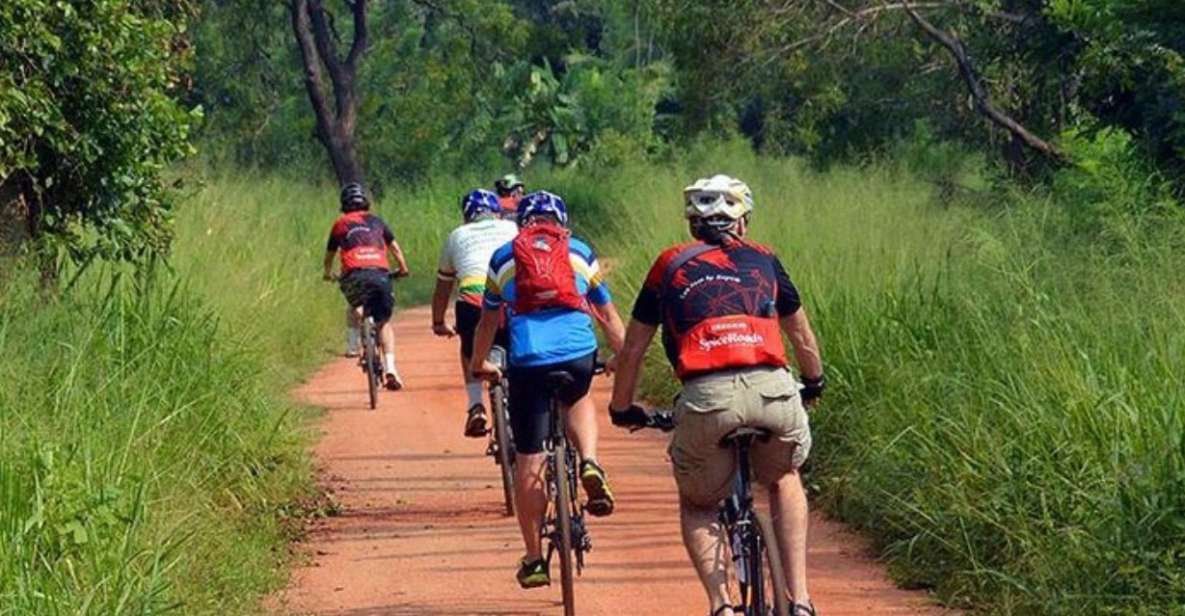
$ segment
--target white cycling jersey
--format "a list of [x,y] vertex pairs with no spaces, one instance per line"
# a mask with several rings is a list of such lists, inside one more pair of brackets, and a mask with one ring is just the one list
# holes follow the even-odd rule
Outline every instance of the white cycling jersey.
[[438,267],[438,277],[443,280],[459,280],[458,300],[475,305],[481,305],[491,257],[496,249],[514,239],[518,232],[517,226],[514,222],[493,218],[486,218],[459,226],[450,233],[443,248]]

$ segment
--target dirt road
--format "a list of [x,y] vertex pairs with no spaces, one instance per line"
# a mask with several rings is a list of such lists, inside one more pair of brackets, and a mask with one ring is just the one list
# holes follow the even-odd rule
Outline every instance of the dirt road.
[[[498,470],[484,453],[486,441],[462,438],[464,395],[459,385],[456,342],[432,337],[426,309],[402,312],[397,319],[400,368],[409,387],[398,393],[384,393],[378,411],[367,410],[364,381],[352,361],[343,359],[328,364],[296,393],[302,400],[327,408],[323,437],[315,449],[324,483],[341,505],[341,515],[320,521],[312,528],[306,546],[310,563],[295,570],[288,588],[270,602],[279,613],[348,616],[411,615],[560,615],[557,568],[551,588],[521,591],[513,577],[522,546],[515,523],[503,514]],[[614,484],[619,504],[614,516],[590,522],[594,546],[584,576],[577,581],[577,608],[582,616],[629,614],[665,616],[706,614],[706,602],[680,544],[674,487],[661,434],[626,434],[609,426],[606,418],[602,427],[601,459]],[[858,539],[817,515],[812,520],[810,563],[812,594],[821,614],[836,616],[860,614],[936,614],[922,594],[895,589]],[[604,408],[607,381],[600,379],[598,408]]]

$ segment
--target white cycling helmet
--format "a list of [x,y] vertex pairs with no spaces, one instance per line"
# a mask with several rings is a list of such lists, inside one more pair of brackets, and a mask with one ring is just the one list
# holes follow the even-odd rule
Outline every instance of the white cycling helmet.
[[723,174],[718,174],[708,178],[702,178],[684,188],[685,216],[690,219],[724,216],[734,221],[743,218],[753,210],[753,199],[751,190],[743,181]]

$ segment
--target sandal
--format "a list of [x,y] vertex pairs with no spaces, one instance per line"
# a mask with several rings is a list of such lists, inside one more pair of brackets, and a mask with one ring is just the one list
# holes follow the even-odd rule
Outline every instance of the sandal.
[[724,605],[719,608],[713,612],[710,616],[723,616],[727,614],[736,614],[736,609],[729,605]]

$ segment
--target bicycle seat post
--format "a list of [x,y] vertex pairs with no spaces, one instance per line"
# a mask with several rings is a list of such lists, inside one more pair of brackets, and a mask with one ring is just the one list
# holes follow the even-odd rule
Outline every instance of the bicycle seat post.
[[737,475],[734,490],[739,506],[745,509],[751,508],[752,503],[752,493],[750,479],[750,460],[749,453],[752,445],[755,441],[768,439],[770,434],[767,430],[742,426],[724,436],[718,444],[722,447],[728,447],[734,450],[737,463]]
[[544,381],[551,398],[551,439],[558,439],[564,438],[567,427],[566,419],[562,415],[560,397],[560,393],[575,383],[575,377],[568,372],[563,370],[549,372],[545,377]]

